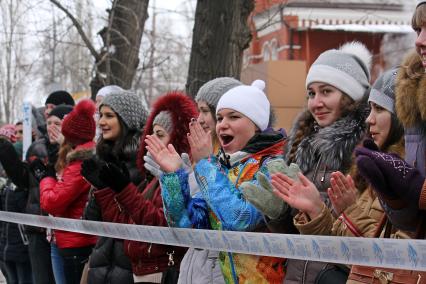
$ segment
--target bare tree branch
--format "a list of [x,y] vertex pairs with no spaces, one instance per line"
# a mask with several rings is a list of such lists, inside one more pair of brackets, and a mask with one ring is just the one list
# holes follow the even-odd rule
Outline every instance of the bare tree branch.
[[78,32],[92,55],[97,59],[99,59],[99,54],[94,47],[87,36],[83,30],[81,25],[75,17],[63,6],[57,1],[55,0],[50,0],[51,4],[52,3],[65,13],[71,20],[78,31]]

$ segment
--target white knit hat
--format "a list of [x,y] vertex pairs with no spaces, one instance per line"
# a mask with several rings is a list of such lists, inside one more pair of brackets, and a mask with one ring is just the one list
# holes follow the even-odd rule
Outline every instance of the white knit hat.
[[417,3],[416,8],[422,4],[425,4],[426,2],[426,0],[417,0]]
[[351,97],[353,100],[358,101],[363,98],[370,86],[369,82],[370,78],[371,58],[371,54],[362,43],[354,41],[347,43],[337,50],[335,49],[325,51],[316,59],[309,70],[306,80],[306,89],[312,82],[320,82],[332,85]]
[[261,80],[255,80],[250,86],[246,85],[243,85],[235,87],[226,92],[220,99],[217,105],[216,114],[217,114],[219,110],[226,108],[232,109],[241,113],[246,116],[262,131],[266,129],[269,123],[270,109],[270,102],[263,91],[265,87],[265,82]]
[[97,94],[95,95],[98,96],[105,97],[111,93],[115,93],[124,91],[125,90],[116,85],[107,85],[98,90]]

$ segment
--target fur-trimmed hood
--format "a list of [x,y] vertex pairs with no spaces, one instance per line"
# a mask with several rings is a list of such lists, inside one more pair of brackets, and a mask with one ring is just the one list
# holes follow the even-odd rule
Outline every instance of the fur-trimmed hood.
[[95,143],[91,141],[86,143],[77,146],[77,147],[67,154],[66,159],[66,163],[68,164],[74,161],[79,160],[84,160],[92,158],[95,154]]
[[[313,129],[311,133],[305,135],[297,147],[295,158],[293,162],[297,163],[304,173],[313,169],[321,158],[321,163],[329,169],[349,169],[351,162],[351,156],[355,147],[365,135],[366,127],[365,120],[369,113],[368,102],[365,100],[361,102],[358,102],[359,106],[356,110],[336,121],[329,126],[322,128],[315,124],[312,127]],[[297,117],[288,139],[288,143],[285,148],[286,160],[288,160],[290,152],[295,141],[296,135],[299,125],[303,124],[309,124],[307,112],[310,112],[306,110]]]
[[396,105],[395,105],[397,116],[405,128],[413,128],[411,127],[422,125],[424,131],[426,128],[426,77],[424,74],[424,69],[422,65],[420,56],[415,52],[411,52],[404,59],[397,76],[396,81],[396,90],[395,94],[396,98]]
[[189,123],[192,118],[197,118],[198,114],[197,107],[194,101],[184,93],[179,91],[173,91],[167,93],[156,100],[153,106],[150,114],[147,120],[145,128],[141,139],[140,146],[137,158],[137,165],[140,171],[144,174],[145,170],[143,166],[144,162],[143,158],[146,153],[146,146],[145,139],[147,135],[152,135],[153,131],[153,122],[158,113],[162,111],[167,111],[171,114],[173,127],[169,143],[173,145],[178,153],[190,153],[189,143],[187,137],[187,133],[189,133]]

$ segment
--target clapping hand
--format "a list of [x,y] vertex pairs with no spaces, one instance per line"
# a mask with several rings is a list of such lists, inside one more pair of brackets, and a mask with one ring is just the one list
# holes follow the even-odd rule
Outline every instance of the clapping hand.
[[337,215],[339,215],[347,208],[356,202],[358,191],[355,186],[353,179],[350,175],[344,176],[341,172],[337,171],[332,173],[330,181],[331,185],[331,188],[328,188],[327,192],[332,205],[334,210]]
[[201,126],[199,122],[194,119],[193,118],[189,125],[190,132],[188,135],[188,139],[191,150],[191,154],[193,159],[195,163],[202,159],[207,157],[213,153],[212,140],[210,130],[206,133]]
[[166,147],[155,135],[147,135],[145,141],[147,145],[146,148],[151,155],[153,159],[160,167],[162,169],[167,173],[176,172],[182,165],[182,160],[172,144],[168,144]]
[[274,189],[274,193],[292,207],[300,210],[307,213],[312,220],[319,215],[323,207],[323,203],[320,197],[320,194],[315,185],[307,178],[301,173],[298,174],[300,181],[296,181],[281,173],[277,173],[272,175],[272,185]]

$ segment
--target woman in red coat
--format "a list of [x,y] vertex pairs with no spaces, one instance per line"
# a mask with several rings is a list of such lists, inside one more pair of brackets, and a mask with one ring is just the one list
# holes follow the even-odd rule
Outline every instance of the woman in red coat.
[[[163,210],[160,185],[156,176],[146,183],[137,186],[130,182],[126,168],[116,163],[109,163],[108,166],[103,165],[99,177],[109,188],[95,191],[96,202],[102,207],[102,216],[104,221],[156,226],[167,226]],[[197,117],[196,105],[188,96],[179,92],[171,92],[159,98],[154,104],[141,140],[138,156],[138,166],[143,175],[145,175],[144,162],[146,152],[144,139],[148,135],[155,135],[166,144],[171,142],[179,154],[188,153],[190,148],[187,140],[188,126],[191,119]],[[163,245],[125,240],[124,245],[125,252],[131,260],[135,283],[168,283],[177,283],[177,271],[181,260],[186,250],[182,248]],[[170,275],[170,271],[174,271],[173,279],[165,279]]]
[[[80,173],[82,161],[93,157],[95,145],[93,141],[95,133],[95,122],[93,117],[95,109],[94,103],[89,100],[83,100],[64,118],[61,131],[64,137],[64,141],[60,147],[58,160],[54,169],[49,166],[45,169],[46,175],[40,182],[40,200],[41,208],[53,216],[75,219],[80,219],[87,201],[90,184],[86,182]],[[96,243],[97,237],[78,233],[55,230],[56,241],[60,254],[64,260],[64,272],[67,283],[80,283],[81,275],[84,265],[87,261],[93,246]],[[58,175],[56,178],[55,168]]]

